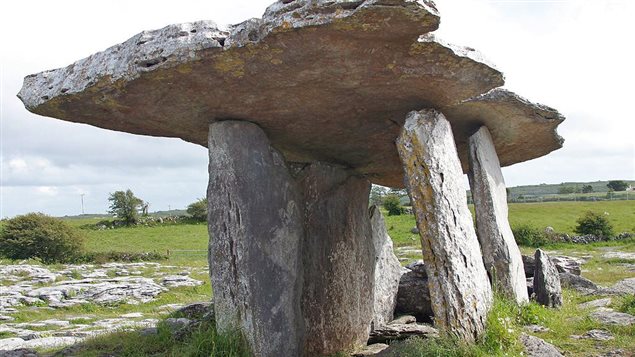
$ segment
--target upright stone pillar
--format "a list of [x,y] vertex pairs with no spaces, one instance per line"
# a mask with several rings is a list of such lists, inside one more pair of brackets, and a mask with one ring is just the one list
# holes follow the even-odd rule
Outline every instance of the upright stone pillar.
[[281,156],[270,144],[264,132],[255,124],[237,121],[224,121],[211,124],[209,133],[210,177],[208,192],[210,244],[209,260],[218,328],[227,331],[235,328],[244,333],[255,357],[294,356],[320,356],[348,350],[366,343],[373,314],[374,252],[368,208],[369,182],[364,178],[353,175],[349,170],[324,163],[296,164],[290,169]]
[[374,311],[372,327],[377,328],[388,323],[393,320],[395,308],[397,303],[397,295],[402,274],[402,267],[394,253],[392,240],[387,231],[384,218],[380,210],[377,206],[373,206],[369,209],[372,231],[372,238],[375,252],[374,291]]
[[408,188],[421,237],[423,254],[428,276],[432,305],[435,317],[435,324],[442,329],[466,341],[473,341],[483,332],[486,322],[486,316],[492,304],[492,290],[483,263],[479,245],[466,202],[465,191],[462,187],[462,172],[450,125],[442,114],[434,110],[423,110],[409,113],[401,133],[397,141],[397,146],[403,165],[406,177],[405,181]]
[[301,216],[302,209],[300,193],[280,154],[271,147],[265,133],[256,125],[248,122],[224,121],[211,124],[209,129],[209,169],[210,177],[208,189],[209,210],[208,217],[210,237],[209,260],[218,329],[227,331],[235,328],[244,333],[255,356],[300,356],[303,336],[303,321],[301,311],[301,245],[304,235]]
[[468,146],[469,150],[469,178],[474,204],[476,218],[477,234],[482,251],[485,267],[489,274],[493,285],[505,295],[519,303],[528,303],[528,296],[525,276],[521,253],[515,241],[508,219],[508,210],[506,189],[497,154],[489,130],[484,126],[469,138]]
[[304,211],[304,222],[306,237],[303,244],[304,283],[303,287],[302,310],[304,316],[306,338],[304,352],[304,356],[321,356],[347,350],[366,343],[373,314],[374,252],[368,209],[368,198],[371,184],[366,179],[354,176],[345,169],[322,163],[313,163],[299,170],[296,177],[302,189],[305,202]]

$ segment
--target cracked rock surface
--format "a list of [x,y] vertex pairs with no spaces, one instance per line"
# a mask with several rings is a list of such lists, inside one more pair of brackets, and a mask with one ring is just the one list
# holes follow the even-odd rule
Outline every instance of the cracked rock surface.
[[446,44],[430,33],[439,27],[439,14],[431,1],[369,0],[362,1],[288,0],[273,3],[259,20],[254,18],[223,30],[209,20],[168,26],[159,30],[145,31],[124,42],[62,68],[27,76],[19,96],[29,111],[42,115],[129,133],[180,138],[203,146],[207,145],[207,129],[210,121],[229,119],[252,121],[263,128],[274,145],[289,162],[323,161],[348,166],[376,183],[394,187],[403,187],[403,172],[394,144],[408,112],[425,108],[447,111],[463,161],[463,169],[467,168],[465,143],[475,127],[486,124],[491,132],[503,166],[538,157],[560,147],[562,143],[554,128],[564,119],[554,110],[533,104],[506,91],[487,92],[504,84],[503,75],[483,60],[475,50]]

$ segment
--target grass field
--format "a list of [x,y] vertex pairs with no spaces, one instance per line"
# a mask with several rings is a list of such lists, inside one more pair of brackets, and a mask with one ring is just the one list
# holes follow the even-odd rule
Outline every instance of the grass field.
[[[509,205],[509,219],[512,227],[523,224],[527,224],[541,229],[550,226],[558,232],[572,234],[578,218],[587,211],[593,211],[601,213],[607,212],[610,221],[613,225],[615,233],[624,232],[635,233],[635,201],[600,201],[596,202],[556,202],[534,203],[513,203]],[[416,225],[414,215],[402,215],[400,216],[386,216],[386,224],[390,235],[396,246],[419,246],[419,235],[411,233],[411,229]],[[473,213],[473,205],[469,208]]]
[[[506,341],[515,341],[525,322],[538,323],[551,329],[540,337],[567,351],[568,356],[588,356],[590,351],[599,353],[618,348],[628,351],[635,351],[635,327],[604,327],[588,319],[589,312],[579,308],[578,303],[589,301],[589,297],[566,290],[564,295],[565,305],[561,310],[548,309],[532,304],[520,311],[503,303],[495,310],[488,339],[477,346],[462,350],[451,342],[439,340],[438,346],[424,341],[404,343],[401,356],[421,356],[425,355],[450,356],[517,356],[518,344],[505,345]],[[103,252],[114,251],[171,253],[168,260],[161,263],[173,265],[199,267],[193,277],[206,282],[203,286],[179,288],[165,293],[153,302],[137,305],[120,305],[115,308],[89,304],[65,309],[32,311],[26,307],[14,316],[17,322],[39,321],[44,319],[59,318],[74,314],[87,314],[95,318],[108,318],[129,312],[143,312],[145,316],[163,318],[157,307],[166,304],[208,300],[212,293],[207,274],[203,267],[207,266],[206,253],[208,238],[206,223],[190,223],[97,230],[85,228],[80,229],[86,236],[86,250],[92,252]],[[560,232],[573,233],[576,219],[586,211],[607,212],[616,232],[635,232],[635,201],[602,201],[598,202],[562,202],[510,204],[510,221],[512,225],[526,224],[541,228],[549,226]],[[605,258],[603,254],[609,249],[631,252],[635,251],[635,238],[623,241],[605,242],[586,245],[562,244],[552,244],[545,248],[553,253],[575,256],[586,256],[588,260],[583,267],[583,275],[599,284],[609,285],[635,274],[626,269],[624,263],[635,264],[635,261],[617,261]],[[184,348],[203,341],[184,341],[157,340],[158,337],[141,337],[135,332],[123,332],[115,334],[103,336],[88,342],[84,351],[87,356],[100,356],[105,351],[149,351],[156,347],[158,355],[200,355],[186,353],[175,347]],[[385,216],[387,228],[396,247],[420,247],[419,235],[410,232],[416,223],[413,215]],[[606,328],[616,336],[614,340],[598,342],[569,337],[582,334],[592,328]],[[69,218],[64,220],[77,228],[99,222],[103,217],[87,218]],[[501,330],[497,321],[508,321],[504,319],[511,319],[510,325]],[[535,248],[520,247],[524,254],[531,254]],[[617,308],[622,302],[622,298],[615,298],[612,307]],[[420,253],[408,257],[420,260]],[[206,330],[200,335],[209,337],[210,333]],[[196,251],[192,252],[178,252],[179,250]],[[204,344],[212,343],[207,339]],[[206,349],[204,355],[209,355]]]

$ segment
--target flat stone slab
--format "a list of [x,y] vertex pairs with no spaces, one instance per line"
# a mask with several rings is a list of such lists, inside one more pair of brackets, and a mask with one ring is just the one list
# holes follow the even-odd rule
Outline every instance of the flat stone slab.
[[599,310],[594,312],[590,314],[591,319],[603,324],[609,325],[628,326],[635,324],[635,316],[625,313],[608,310]]
[[522,333],[520,337],[521,342],[525,348],[525,351],[529,357],[561,357],[563,356],[557,348],[551,344],[537,337],[523,333]]
[[220,29],[213,22],[203,21],[168,26],[163,29],[143,32],[128,40],[66,67],[27,76],[19,96],[27,108],[37,114],[129,133],[180,138],[203,146],[207,146],[207,131],[210,121],[228,119],[253,121],[264,129],[274,146],[291,162],[321,161],[345,165],[368,177],[373,182],[394,187],[403,187],[403,172],[394,143],[409,111],[434,108],[448,113],[463,160],[463,170],[467,169],[465,142],[476,127],[485,124],[490,129],[503,166],[542,156],[561,146],[562,142],[554,128],[564,119],[553,109],[533,104],[507,91],[487,92],[504,84],[503,74],[484,61],[474,49],[449,45],[429,34],[438,28],[439,16],[432,2],[425,0],[337,0],[333,1],[283,0],[270,5],[261,19],[252,19],[226,29]]

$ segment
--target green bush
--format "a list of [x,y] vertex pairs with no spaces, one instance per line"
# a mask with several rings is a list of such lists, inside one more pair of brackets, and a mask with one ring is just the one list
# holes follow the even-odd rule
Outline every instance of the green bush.
[[603,214],[596,213],[591,211],[587,211],[586,213],[577,220],[577,225],[574,230],[574,232],[584,235],[594,235],[600,237],[606,238],[610,238],[614,236],[612,224],[609,221],[607,215]]
[[79,232],[61,220],[39,213],[30,213],[7,220],[0,234],[0,254],[11,259],[25,259],[36,258],[47,264],[72,262],[82,254],[83,242],[83,237]]
[[399,197],[398,196],[393,194],[389,194],[384,197],[383,203],[383,207],[388,211],[388,215],[390,216],[403,214],[405,211],[403,207],[401,206]]
[[206,198],[202,198],[194,202],[187,206],[187,212],[194,220],[203,222],[207,220],[207,209],[208,203]]
[[539,247],[544,245],[549,242],[548,238],[545,232],[539,229],[529,225],[520,225],[512,228],[513,234],[517,244],[528,247]]

